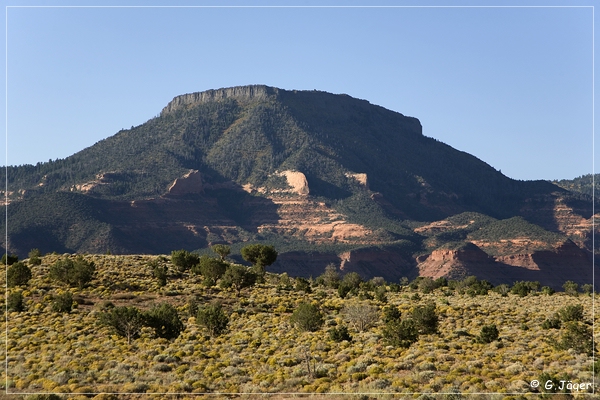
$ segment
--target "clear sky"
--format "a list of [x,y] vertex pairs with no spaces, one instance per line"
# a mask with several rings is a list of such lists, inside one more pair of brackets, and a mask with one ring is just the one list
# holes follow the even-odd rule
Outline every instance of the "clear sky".
[[[319,90],[350,95],[421,120],[424,134],[472,154],[515,179],[568,179],[593,172],[593,0],[579,2],[588,7],[330,7],[122,8],[68,8],[16,7],[20,2],[9,0],[6,10],[6,98],[1,100],[6,110],[0,126],[5,127],[8,149],[1,141],[2,158],[7,165],[33,164],[68,156],[120,131],[154,118],[171,99],[180,94],[247,84],[264,84],[290,90]],[[426,3],[414,1],[382,1],[377,5],[451,5],[451,1]],[[297,1],[298,6],[329,4],[355,6],[371,2],[340,2]],[[183,1],[179,5],[244,4],[249,2]],[[459,4],[477,6],[524,4],[520,3],[468,1]],[[55,3],[63,5],[111,5],[101,0]],[[564,5],[569,2],[533,1],[529,6]],[[129,5],[161,5],[169,2],[133,1]],[[253,5],[276,5],[284,2],[257,1]],[[50,4],[34,0],[28,4]]]

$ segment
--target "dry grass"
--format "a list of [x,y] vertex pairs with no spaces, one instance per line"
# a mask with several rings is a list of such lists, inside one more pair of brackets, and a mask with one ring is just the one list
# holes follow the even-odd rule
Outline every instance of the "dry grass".
[[[316,287],[311,294],[278,288],[276,275],[268,277],[268,283],[244,290],[239,298],[231,291],[202,287],[200,278],[192,276],[171,277],[166,287],[158,287],[146,265],[155,256],[84,256],[96,264],[97,274],[91,285],[82,290],[60,286],[47,277],[48,268],[60,256],[47,255],[40,266],[32,267],[33,278],[28,287],[14,290],[23,290],[27,311],[8,313],[8,392],[13,393],[51,392],[62,393],[88,392],[171,393],[216,393],[247,393],[240,398],[265,398],[262,393],[283,393],[272,399],[297,398],[303,393],[317,399],[319,393],[349,393],[358,399],[361,392],[377,398],[413,398],[410,393],[489,393],[481,398],[502,399],[501,393],[532,393],[528,383],[545,372],[566,377],[574,382],[592,382],[591,357],[570,351],[559,351],[553,346],[561,332],[541,329],[542,322],[566,305],[583,304],[585,320],[592,321],[592,305],[590,296],[570,297],[562,294],[519,297],[494,294],[472,297],[461,295],[444,296],[439,289],[414,301],[410,290],[387,294],[389,304],[395,305],[407,316],[415,305],[434,301],[440,320],[438,334],[424,335],[407,350],[388,346],[383,337],[381,320],[364,331],[350,330],[354,341],[337,343],[329,339],[326,329],[345,322],[344,308],[357,299],[340,299],[336,291]],[[97,317],[105,301],[147,309],[165,300],[176,306],[186,328],[179,337],[171,341],[155,337],[152,330],[144,328],[140,338],[127,345],[127,339],[113,335],[109,328],[99,325]],[[188,300],[197,296],[201,304],[220,300],[231,319],[225,335],[212,338],[188,316]],[[299,332],[288,321],[296,305],[304,300],[318,304],[325,317],[325,326],[317,332]],[[72,291],[78,305],[69,315],[51,312],[51,297],[66,290]],[[479,343],[474,339],[483,325],[497,324],[501,340],[488,344]],[[380,313],[386,304],[367,299]],[[221,394],[210,398],[228,398]],[[150,398],[163,398],[167,395],[157,395]],[[4,385],[6,374],[0,381]]]

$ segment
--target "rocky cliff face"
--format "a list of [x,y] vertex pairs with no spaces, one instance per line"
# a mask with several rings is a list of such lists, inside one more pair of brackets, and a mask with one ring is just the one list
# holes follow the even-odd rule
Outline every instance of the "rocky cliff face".
[[449,250],[441,249],[433,251],[431,255],[417,259],[419,275],[435,278],[444,277],[458,279],[471,275],[475,275],[480,279],[485,279],[496,285],[503,283],[513,283],[517,281],[538,281],[544,286],[549,286],[560,290],[565,281],[572,280],[580,284],[591,283],[593,279],[593,270],[590,254],[580,248],[572,241],[568,240],[559,244],[553,250],[535,251],[530,253],[503,255],[492,257],[476,246],[472,244],[457,250]]
[[263,85],[250,85],[246,86],[231,87],[186,94],[177,96],[160,112],[162,117],[174,111],[188,106],[222,100],[228,98],[233,98],[239,100],[264,100],[279,93],[277,88],[270,87]]
[[197,170],[191,170],[180,178],[178,178],[171,184],[167,190],[167,194],[173,195],[196,194],[204,192],[202,176]]

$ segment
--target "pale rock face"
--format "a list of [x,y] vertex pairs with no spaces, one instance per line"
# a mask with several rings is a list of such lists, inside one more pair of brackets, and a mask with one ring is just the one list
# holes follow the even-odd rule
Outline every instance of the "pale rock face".
[[366,173],[346,173],[345,176],[349,178],[353,178],[356,181],[361,185],[367,189],[369,189],[368,178]]
[[175,179],[168,189],[168,193],[172,195],[180,195],[194,193],[203,193],[204,187],[203,189],[202,177],[201,173],[196,170],[191,170],[180,178]]
[[296,171],[291,171],[287,170],[289,171],[284,171],[279,173],[287,178],[288,185],[292,187],[292,192],[296,193],[300,195],[309,195],[309,190],[308,183],[306,177],[303,173]]
[[278,93],[278,89],[269,87],[262,85],[250,85],[248,86],[242,86],[218,89],[186,94],[175,97],[161,112],[161,117],[176,110],[190,105],[199,104],[231,98],[239,100],[251,100],[256,99],[263,100]]

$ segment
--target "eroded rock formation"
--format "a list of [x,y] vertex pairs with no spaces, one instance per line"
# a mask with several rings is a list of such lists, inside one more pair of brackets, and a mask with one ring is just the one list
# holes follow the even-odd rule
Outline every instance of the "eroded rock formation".
[[202,176],[200,172],[196,170],[191,170],[181,177],[176,179],[169,187],[167,191],[169,195],[181,195],[193,193],[200,193],[204,192]]

